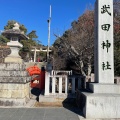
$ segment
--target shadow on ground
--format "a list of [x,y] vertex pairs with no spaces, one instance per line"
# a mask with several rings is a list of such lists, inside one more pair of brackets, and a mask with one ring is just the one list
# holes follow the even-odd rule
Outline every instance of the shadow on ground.
[[65,99],[62,103],[64,108],[65,108],[77,114],[78,115],[83,116],[83,114],[81,110],[77,105],[76,102],[76,98],[69,98],[69,97]]
[[76,98],[71,98],[68,96],[62,103],[57,101],[58,102],[39,102],[39,97],[42,93],[43,95],[43,91],[37,88],[32,88],[31,90],[31,94],[33,94],[36,98],[37,104],[36,102],[35,107],[64,107],[64,108],[69,110],[70,111],[71,111],[76,114],[82,116],[83,116],[83,114],[81,110],[77,105],[76,102]]

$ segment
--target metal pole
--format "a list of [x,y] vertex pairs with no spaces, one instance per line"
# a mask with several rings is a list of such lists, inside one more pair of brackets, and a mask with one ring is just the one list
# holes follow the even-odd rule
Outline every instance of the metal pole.
[[34,53],[34,62],[36,62],[36,48],[35,46]]
[[49,56],[49,52],[50,40],[50,29],[51,17],[51,4],[50,7],[50,16],[48,20],[48,41],[47,54],[47,61],[48,63]]

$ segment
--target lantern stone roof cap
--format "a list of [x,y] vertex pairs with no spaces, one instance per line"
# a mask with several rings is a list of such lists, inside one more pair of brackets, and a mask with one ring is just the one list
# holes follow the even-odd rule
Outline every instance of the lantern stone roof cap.
[[15,26],[11,29],[6,30],[2,32],[2,35],[8,38],[10,36],[18,36],[22,39],[26,39],[25,40],[29,39],[29,37],[25,35],[24,31],[22,31],[18,28],[20,28],[20,26],[17,22],[13,25]]
[[6,30],[2,32],[2,35],[6,37],[12,35],[16,35],[20,36],[24,39],[29,39],[29,37],[24,34],[24,32],[19,29],[8,29],[10,30]]
[[16,22],[14,25],[13,29],[17,30],[21,30],[19,29],[20,25]]

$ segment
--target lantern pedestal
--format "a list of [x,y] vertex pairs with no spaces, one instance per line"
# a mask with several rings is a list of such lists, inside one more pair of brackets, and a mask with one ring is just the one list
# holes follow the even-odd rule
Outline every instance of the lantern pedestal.
[[22,63],[23,61],[20,56],[19,54],[19,50],[22,46],[22,44],[21,44],[17,41],[11,41],[6,44],[9,46],[10,46],[11,52],[12,53],[5,58],[5,62],[14,63]]

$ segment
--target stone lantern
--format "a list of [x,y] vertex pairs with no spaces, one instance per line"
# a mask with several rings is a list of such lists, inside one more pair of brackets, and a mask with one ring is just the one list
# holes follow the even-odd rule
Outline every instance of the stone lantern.
[[1,34],[10,40],[11,41],[6,44],[10,47],[11,51],[11,54],[6,57],[4,62],[15,63],[21,63],[24,61],[20,58],[22,57],[19,55],[19,49],[24,46],[18,41],[22,40],[26,40],[29,38],[24,34],[25,33],[18,28],[20,27],[18,23],[15,23],[13,29],[6,30]]

